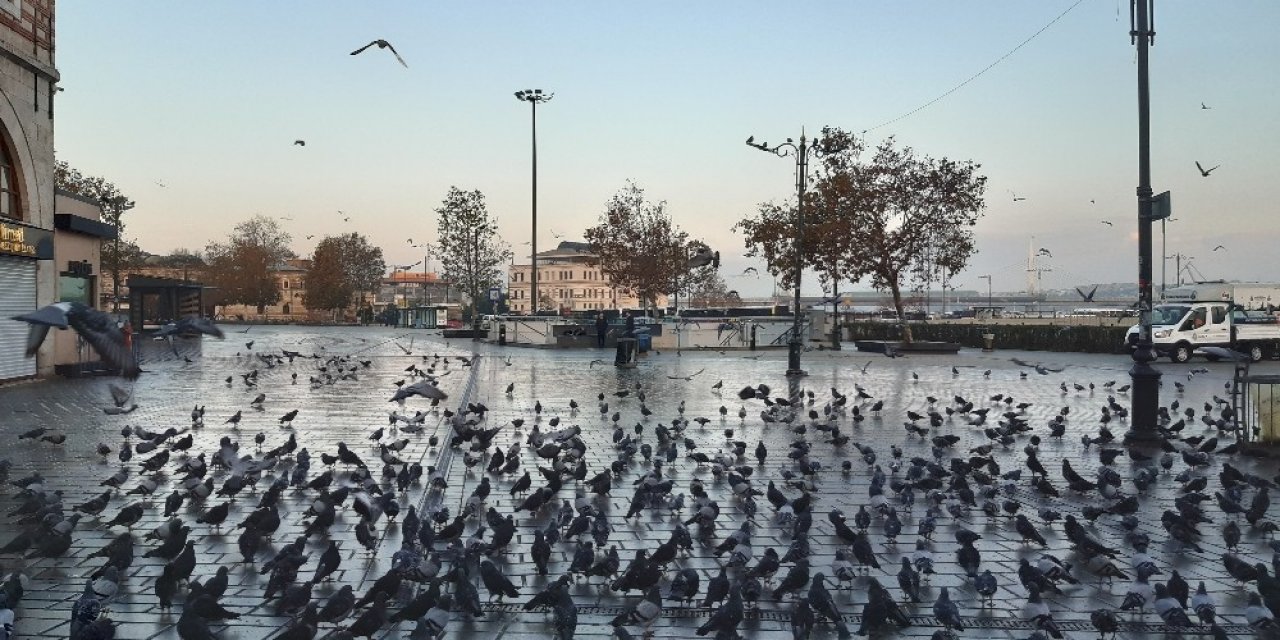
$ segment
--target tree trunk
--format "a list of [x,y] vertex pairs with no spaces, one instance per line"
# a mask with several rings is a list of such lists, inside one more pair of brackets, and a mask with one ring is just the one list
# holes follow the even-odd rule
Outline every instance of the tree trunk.
[[902,342],[910,344],[913,340],[910,324],[906,322],[903,307],[901,291],[897,278],[890,279],[890,286],[897,318],[902,328]]

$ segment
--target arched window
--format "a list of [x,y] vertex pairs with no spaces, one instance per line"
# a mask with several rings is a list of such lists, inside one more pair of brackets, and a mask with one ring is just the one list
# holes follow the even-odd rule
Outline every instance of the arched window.
[[17,173],[14,161],[14,156],[10,151],[2,136],[0,136],[0,216],[16,219],[22,218],[18,189]]

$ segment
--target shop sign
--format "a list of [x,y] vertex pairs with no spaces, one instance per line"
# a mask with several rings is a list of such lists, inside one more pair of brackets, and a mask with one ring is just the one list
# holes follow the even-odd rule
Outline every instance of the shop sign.
[[53,233],[48,230],[32,227],[11,222],[3,221],[0,225],[0,255],[8,255],[40,259],[53,259]]

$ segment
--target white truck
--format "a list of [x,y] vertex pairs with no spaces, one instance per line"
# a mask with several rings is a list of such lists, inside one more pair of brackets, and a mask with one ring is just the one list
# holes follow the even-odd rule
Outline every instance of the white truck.
[[[1276,356],[1280,351],[1280,284],[1215,282],[1191,285],[1167,290],[1162,303],[1154,306],[1152,314],[1152,341],[1157,353],[1179,363],[1188,362],[1197,348],[1209,346],[1225,347],[1247,354],[1255,362]],[[1135,325],[1127,331],[1126,342],[1130,350],[1136,348],[1139,327]]]

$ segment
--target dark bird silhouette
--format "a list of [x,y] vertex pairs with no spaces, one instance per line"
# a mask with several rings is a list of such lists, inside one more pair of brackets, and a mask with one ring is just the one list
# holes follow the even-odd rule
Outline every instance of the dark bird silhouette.
[[1220,165],[1217,165],[1209,169],[1204,168],[1199,161],[1195,162],[1197,168],[1202,176],[1203,177],[1209,177],[1211,173],[1220,167]]
[[351,52],[350,55],[355,56],[376,45],[379,49],[386,49],[390,50],[401,65],[407,68],[407,64],[397,51],[389,42],[384,39],[377,39]]
[[1084,302],[1094,302],[1094,297],[1098,289],[1098,285],[1094,285],[1090,292],[1087,294],[1082,291],[1079,287],[1076,287],[1076,290],[1081,297]]
[[112,316],[77,302],[59,302],[29,313],[15,316],[11,319],[27,322],[29,326],[25,357],[34,357],[51,328],[72,329],[91,346],[106,362],[119,371],[122,377],[132,380],[138,377],[141,371],[133,352],[125,343],[125,339]]

